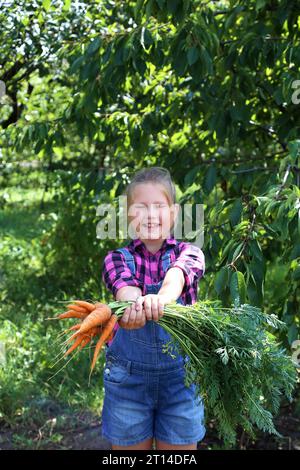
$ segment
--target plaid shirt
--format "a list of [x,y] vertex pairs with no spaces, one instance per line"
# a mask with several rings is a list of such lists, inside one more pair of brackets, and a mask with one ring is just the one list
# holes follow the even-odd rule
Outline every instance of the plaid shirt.
[[171,245],[170,253],[171,261],[169,268],[174,267],[180,268],[183,272],[185,280],[185,284],[181,296],[184,304],[189,305],[195,303],[197,299],[197,292],[198,282],[205,272],[205,258],[201,249],[194,245],[187,242],[177,240],[171,236],[171,238],[165,239],[161,248],[154,254],[148,251],[144,243],[138,239],[132,240],[126,247],[134,256],[136,267],[135,277],[133,277],[129,268],[126,264],[122,253],[113,250],[108,252],[103,263],[102,279],[106,286],[112,293],[114,297],[120,288],[126,286],[135,286],[141,288],[142,295],[146,295],[146,285],[155,284],[164,279],[165,275],[162,269],[161,257],[165,252],[167,246]]

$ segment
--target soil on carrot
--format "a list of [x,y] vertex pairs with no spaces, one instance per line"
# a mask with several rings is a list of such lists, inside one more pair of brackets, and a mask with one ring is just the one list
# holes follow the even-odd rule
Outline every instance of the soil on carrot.
[[[38,401],[30,408],[26,420],[22,417],[19,424],[11,426],[0,422],[0,450],[34,449],[38,450],[51,449],[66,450],[70,449],[81,450],[107,450],[111,449],[110,443],[101,436],[101,417],[86,411],[75,411],[51,400],[43,399]],[[247,450],[255,449],[264,450],[300,450],[300,416],[295,402],[282,406],[279,414],[274,420],[276,428],[283,437],[279,437],[256,431],[257,439],[253,440],[246,435],[241,430],[238,434],[238,440],[235,448]],[[207,431],[203,440],[198,443],[198,450],[222,449],[222,442],[218,438],[214,421],[209,421],[206,425]]]

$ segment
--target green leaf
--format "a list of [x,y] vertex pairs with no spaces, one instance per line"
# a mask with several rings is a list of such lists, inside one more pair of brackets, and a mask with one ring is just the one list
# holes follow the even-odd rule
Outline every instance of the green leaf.
[[101,44],[101,39],[100,37],[96,37],[95,39],[91,41],[86,51],[86,54],[89,56],[93,54],[100,48]]
[[230,292],[231,298],[234,303],[240,304],[239,288],[238,283],[238,276],[236,270],[233,274],[232,272],[230,283]]
[[249,268],[252,275],[257,286],[261,286],[263,282],[264,278],[265,267],[265,263],[264,260],[258,261],[258,260],[254,258],[249,264]]
[[201,56],[202,62],[205,66],[205,70],[210,76],[213,72],[213,66],[211,57],[206,48],[202,45],[201,46]]
[[228,15],[224,25],[225,31],[228,31],[233,25],[236,20],[239,13],[243,10],[243,6],[241,5],[237,5],[239,6],[234,7],[232,12]]
[[300,140],[296,140],[288,143],[288,147],[290,156],[291,156],[295,163],[296,165],[296,160],[297,158],[300,154]]
[[214,287],[218,295],[224,290],[227,284],[228,280],[228,268],[224,267],[222,267],[217,274],[215,280]]
[[230,290],[231,298],[235,304],[241,304],[245,303],[246,295],[246,286],[244,276],[242,272],[236,271],[232,274],[230,282]]
[[71,0],[64,0],[63,12],[64,11],[69,11],[71,4]]
[[200,166],[202,165],[197,165],[197,166],[193,168],[185,174],[184,181],[184,187],[187,188],[191,186],[195,180],[195,179],[202,167]]
[[256,11],[260,11],[259,10],[264,8],[266,4],[266,0],[257,0],[256,3],[255,7]]
[[249,248],[250,246],[250,251],[253,256],[258,260],[261,261],[263,258],[263,254],[261,250],[260,246],[257,240],[250,240],[248,243]]
[[167,0],[167,9],[170,13],[175,14],[178,8],[182,2],[182,0]]
[[147,21],[149,18],[153,13],[154,6],[155,0],[149,0],[146,5],[146,9],[145,9]]
[[217,179],[216,166],[214,165],[210,165],[205,177],[204,185],[205,191],[206,189],[207,194],[209,194],[215,186]]
[[230,218],[231,226],[233,227],[239,223],[241,219],[243,208],[241,198],[238,198],[234,203],[232,208],[229,213],[229,220]]
[[255,259],[253,259],[249,265],[250,279],[252,279],[254,284],[256,288],[256,293],[255,293],[253,301],[255,305],[259,305],[262,301],[262,300],[264,293],[264,280],[265,266],[264,259],[262,263],[260,262]]
[[[243,246],[244,242],[239,242],[236,247],[233,247],[229,256],[228,259],[230,262],[234,261],[236,257],[237,257],[241,250]],[[231,255],[232,252],[232,257]]]
[[289,239],[289,234],[288,232],[290,220],[286,220],[286,216],[282,216],[281,218],[277,216],[277,217],[273,223],[271,225],[273,228],[279,232],[280,232],[280,236],[279,239],[281,241],[285,241]]
[[[298,243],[292,248],[289,259],[291,262],[292,260],[297,258],[300,257],[300,243]],[[300,231],[299,234],[300,236]]]
[[187,57],[185,52],[181,50],[175,56],[175,58],[173,58],[173,66],[176,72],[179,76],[183,76],[187,68]]
[[47,11],[50,9],[51,1],[52,0],[43,0],[43,3],[42,4],[44,9]]
[[165,6],[165,0],[156,0],[156,2],[161,10],[164,10]]
[[106,48],[105,52],[104,53],[101,57],[101,61],[103,65],[107,63],[109,60],[112,50],[113,46],[113,42],[111,41]]
[[299,266],[293,271],[292,278],[292,279],[296,281],[300,279],[300,266]]
[[140,77],[144,77],[144,75],[146,71],[146,65],[145,61],[140,58],[136,57],[137,58],[133,59],[133,66],[136,71],[142,76]]
[[222,259],[221,257],[220,263],[224,263],[222,262],[224,261],[227,254],[231,248],[234,243],[234,240],[232,239],[230,239],[229,242],[228,242],[223,250],[222,255]]
[[36,155],[37,154],[38,154],[42,148],[44,143],[44,141],[42,140],[38,140],[36,144],[34,150]]
[[84,61],[84,56],[82,55],[78,57],[72,62],[72,63],[70,67],[69,72],[70,74],[74,74],[80,68]]
[[249,300],[249,302],[253,305],[259,305],[261,301],[261,297],[260,297],[254,280],[252,276],[250,276],[248,281],[247,288],[247,293]]
[[290,346],[298,337],[298,329],[296,324],[294,322],[288,329],[288,339]]
[[187,53],[187,57],[188,63],[190,66],[194,64],[198,60],[199,56],[200,56],[199,51],[197,47],[192,47],[188,49]]
[[136,4],[133,6],[134,14],[135,21],[137,21],[143,9],[144,0],[137,0]]

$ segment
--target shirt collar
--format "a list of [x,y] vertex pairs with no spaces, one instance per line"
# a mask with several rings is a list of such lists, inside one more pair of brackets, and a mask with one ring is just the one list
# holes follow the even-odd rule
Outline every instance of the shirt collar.
[[[137,238],[138,239],[133,239],[130,243],[130,244],[134,249],[143,250],[147,250],[146,246],[145,245],[141,240]],[[172,236],[170,236],[170,238],[165,239],[159,251],[161,251],[165,249],[168,245],[176,245],[177,243],[176,239]]]

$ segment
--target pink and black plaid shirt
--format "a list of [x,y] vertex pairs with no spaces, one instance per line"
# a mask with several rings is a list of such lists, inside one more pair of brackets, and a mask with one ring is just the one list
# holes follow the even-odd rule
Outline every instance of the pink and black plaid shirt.
[[205,272],[205,258],[201,249],[190,243],[182,241],[177,241],[172,235],[171,238],[165,239],[161,248],[154,254],[148,251],[144,243],[138,239],[132,240],[126,247],[133,255],[135,260],[136,270],[135,277],[133,277],[131,272],[125,261],[122,253],[113,250],[108,252],[104,260],[103,266],[102,279],[106,286],[112,293],[115,298],[118,289],[125,286],[135,286],[141,288],[142,295],[146,295],[146,285],[155,284],[164,279],[165,275],[162,269],[161,257],[165,252],[167,246],[171,245],[170,253],[171,263],[168,269],[172,267],[178,267],[183,271],[185,279],[185,285],[182,292],[181,297],[185,305],[190,305],[196,302],[198,282]]

